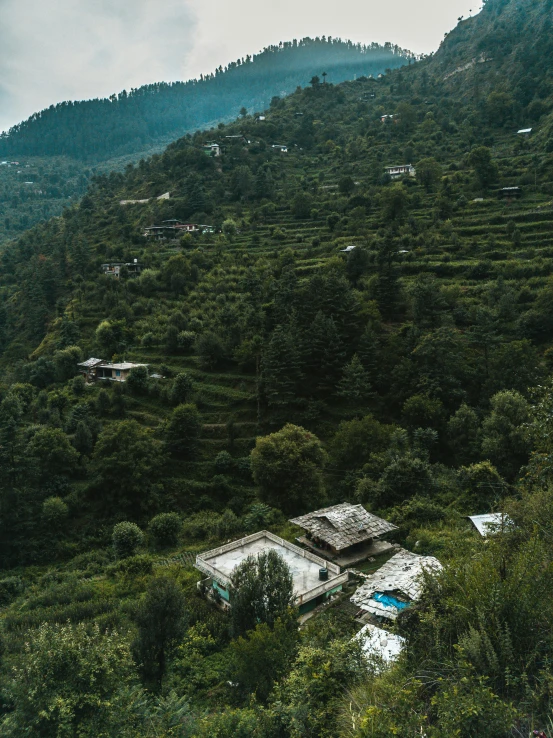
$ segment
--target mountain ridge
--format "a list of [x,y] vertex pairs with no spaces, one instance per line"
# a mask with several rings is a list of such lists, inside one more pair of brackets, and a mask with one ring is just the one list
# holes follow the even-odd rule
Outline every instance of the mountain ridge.
[[311,76],[326,72],[332,82],[363,75],[376,74],[415,59],[414,55],[391,44],[366,46],[339,39],[323,38],[306,38],[268,47],[261,52],[216,69],[214,73],[184,82],[150,84],[101,99],[61,103],[39,112],[0,135],[0,156],[29,155],[65,155],[90,161],[106,159],[144,149],[146,144],[154,144],[159,136],[172,136],[176,138],[215,119],[226,120],[236,116],[243,106],[251,112],[267,107],[272,97],[292,92],[299,85],[308,83]]

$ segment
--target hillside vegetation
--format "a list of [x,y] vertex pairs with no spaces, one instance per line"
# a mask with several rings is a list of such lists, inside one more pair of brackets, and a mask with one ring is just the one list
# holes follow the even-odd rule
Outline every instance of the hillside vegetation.
[[113,95],[109,98],[75,102],[67,101],[39,112],[12,128],[0,137],[0,156],[65,156],[89,162],[102,161],[118,156],[144,151],[153,145],[164,143],[214,122],[234,119],[244,107],[251,113],[266,108],[274,95],[280,97],[294,91],[298,85],[303,86],[312,76],[326,72],[329,82],[338,82],[364,75],[375,75],[407,63],[414,55],[390,44],[365,46],[345,41],[323,37],[282,43],[265,49],[256,55],[240,59],[224,68],[219,66],[214,72],[186,82],[152,84]]
[[[551,522],[553,510],[551,424],[553,401],[553,146],[551,136],[551,53],[544,29],[551,20],[552,2],[488,0],[480,16],[460,24],[434,56],[376,79],[366,77],[336,85],[315,78],[309,87],[272,102],[263,122],[248,114],[226,126],[185,137],[125,172],[97,176],[79,205],[25,233],[3,250],[1,272],[0,537],[1,715],[3,735],[140,736],[298,738],[383,738],[390,735],[519,736],[550,726],[553,646]],[[204,600],[196,589],[195,553],[264,528],[293,541],[300,531],[286,519],[343,500],[358,503],[398,525],[397,541],[408,549],[440,558],[445,573],[427,580],[424,595],[394,626],[407,642],[399,662],[389,669],[360,660],[350,589],[298,632],[292,612],[245,630]],[[135,368],[127,384],[84,384],[76,363],[91,356],[149,364],[150,372]],[[213,225],[217,231],[158,242],[144,238],[144,227],[172,218]],[[515,523],[485,541],[472,529],[465,516],[504,510]],[[141,263],[141,275],[105,276],[102,263]],[[386,166],[416,164],[417,176],[390,181]],[[219,141],[223,156],[207,157],[203,145]],[[534,42],[544,43],[541,64],[534,59]],[[520,187],[521,198],[502,194],[505,187]],[[477,49],[488,61],[468,65]],[[149,199],[149,203],[121,206],[121,200]],[[488,48],[501,28],[503,45]],[[518,93],[532,84],[531,99]]]
[[152,84],[103,99],[61,103],[39,112],[0,135],[0,199],[0,244],[38,223],[58,214],[84,193],[93,172],[122,171],[126,165],[161,151],[180,136],[236,117],[241,109],[250,113],[265,109],[273,97],[281,97],[308,83],[313,76],[325,74],[325,79],[333,83],[362,76],[374,76],[412,61],[414,55],[390,44],[365,46],[330,38],[314,39],[307,38],[264,49],[260,54],[241,59],[225,68],[219,67],[215,72],[187,82]]

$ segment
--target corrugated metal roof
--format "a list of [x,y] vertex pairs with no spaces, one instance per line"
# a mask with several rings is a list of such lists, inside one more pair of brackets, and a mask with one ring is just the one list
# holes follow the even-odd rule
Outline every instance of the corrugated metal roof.
[[505,513],[491,513],[493,514],[488,514],[473,516],[468,516],[471,521],[482,537],[486,537],[497,532],[497,528],[502,526],[509,527],[513,526],[513,522]]
[[367,578],[364,583],[351,598],[352,603],[377,616],[395,619],[401,609],[378,601],[373,596],[378,593],[397,593],[408,601],[417,601],[420,597],[422,591],[424,571],[437,572],[442,569],[442,565],[436,558],[429,556],[421,556],[408,551],[400,551],[375,573]]
[[400,636],[390,633],[372,624],[367,624],[355,637],[361,644],[364,653],[369,658],[375,655],[381,658],[387,664],[396,660],[399,656],[405,645],[405,639]]
[[290,521],[331,546],[337,551],[344,550],[357,543],[363,542],[398,529],[396,526],[366,511],[362,505],[353,505],[348,502],[316,511],[294,519]]

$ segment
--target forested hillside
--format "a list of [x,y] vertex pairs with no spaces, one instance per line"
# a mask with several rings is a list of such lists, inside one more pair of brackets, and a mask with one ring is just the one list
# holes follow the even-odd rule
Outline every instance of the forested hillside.
[[0,244],[39,222],[61,213],[64,207],[82,196],[94,171],[121,171],[126,164],[162,151],[164,147],[186,133],[211,126],[220,121],[233,121],[242,109],[251,113],[264,110],[273,97],[281,97],[309,84],[310,78],[319,75],[331,84],[362,76],[374,76],[415,60],[412,54],[389,44],[365,46],[330,38],[306,39],[265,49],[259,54],[239,60],[197,80],[149,85],[103,99],[61,103],[38,113],[0,136]]
[[228,121],[236,117],[243,107],[250,113],[265,109],[274,95],[280,97],[294,91],[297,86],[305,86],[314,75],[326,74],[329,82],[335,83],[361,76],[378,75],[388,69],[404,65],[413,58],[412,54],[390,44],[366,46],[324,37],[282,43],[218,69],[213,73],[185,82],[153,84],[114,95],[109,98],[78,102],[66,101],[37,113],[0,136],[0,157],[31,156],[65,156],[88,162],[104,161],[115,157],[144,151],[159,143],[168,143],[184,134],[221,120]]
[[[284,99],[273,99],[263,122],[248,114],[228,125],[182,137],[164,152],[123,172],[97,176],[81,202],[8,244],[1,257],[0,550],[0,734],[8,736],[177,736],[181,738],[382,738],[390,736],[524,736],[551,727],[553,640],[551,523],[553,516],[551,420],[553,414],[553,174],[551,49],[544,34],[553,14],[550,0],[488,0],[480,16],[460,23],[436,55],[376,79],[364,77],[337,85],[318,79]],[[356,503],[398,525],[395,541],[409,550],[438,557],[445,571],[426,580],[422,599],[399,616],[392,630],[405,638],[404,652],[393,667],[363,660],[355,636],[357,608],[349,601],[357,580],[297,631],[296,612],[281,606],[247,621],[221,611],[202,596],[195,554],[265,528],[292,542],[301,531],[287,520],[295,515],[345,501]],[[126,383],[86,383],[76,364],[91,357],[138,363]],[[144,237],[146,227],[171,219],[214,226],[212,230],[159,240]],[[491,512],[507,512],[509,524],[485,540],[465,516]],[[417,175],[391,180],[386,167],[414,164]],[[365,563],[362,573],[375,571],[387,560],[389,553]],[[102,264],[124,263],[119,279],[105,274]],[[535,41],[544,45],[541,66],[532,61]],[[207,142],[221,144],[221,156],[206,155]],[[487,50],[501,28],[503,45]],[[475,48],[487,61],[470,65]]]

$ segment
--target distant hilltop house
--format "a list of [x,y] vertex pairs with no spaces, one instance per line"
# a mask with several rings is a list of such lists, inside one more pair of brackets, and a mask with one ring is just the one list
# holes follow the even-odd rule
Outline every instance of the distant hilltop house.
[[105,275],[119,278],[122,270],[126,269],[129,275],[136,275],[140,274],[142,267],[136,258],[132,263],[115,262],[102,264],[102,269]]
[[127,362],[119,363],[115,363],[105,362],[103,359],[92,358],[79,364],[78,365],[80,372],[85,378],[88,383],[100,380],[118,382],[125,383],[132,369],[139,367],[148,367],[148,364],[139,364]]
[[294,604],[299,610],[300,615],[308,612],[329,599],[331,595],[341,591],[349,576],[348,572],[341,573],[339,567],[266,531],[262,531],[242,539],[227,544],[221,547],[198,555],[194,566],[208,578],[197,585],[211,598],[219,601],[225,609],[232,608],[231,578],[235,569],[249,556],[255,556],[272,550],[277,552],[289,566],[293,579]]
[[252,142],[242,135],[226,135],[225,138],[225,143],[229,145],[238,144],[242,144],[246,145]]
[[288,153],[288,147],[285,145],[273,144],[271,147],[272,149],[280,151],[282,153]]
[[159,225],[150,226],[145,228],[144,236],[147,238],[155,238],[159,239],[172,238],[176,238],[186,233],[215,233],[215,227],[211,225],[199,224],[187,224],[175,219],[164,221]]
[[386,167],[386,172],[390,177],[392,179],[398,179],[405,176],[416,177],[416,171],[415,167],[410,164],[406,165]]
[[258,115],[256,118],[256,122],[265,122],[266,120],[266,116],[264,115]]
[[527,135],[532,133],[533,129],[531,128],[524,128],[526,129],[521,129],[516,133],[520,134]]
[[392,548],[391,544],[377,540],[382,536],[397,530],[397,526],[366,511],[362,505],[354,505],[347,502],[326,508],[290,520],[290,522],[305,530],[305,535],[298,538],[298,542],[320,555],[330,559],[342,566],[350,566],[366,559],[376,553],[381,553]]
[[352,244],[340,250],[340,253],[344,253],[348,254],[354,251],[357,247],[357,245],[356,244]]
[[385,115],[381,116],[381,124],[398,123],[399,119],[398,115],[394,114],[387,114],[389,115]]
[[429,556],[422,556],[403,550],[395,555],[375,573],[367,577],[364,584],[359,588],[351,598],[351,602],[359,607],[365,613],[364,617],[373,617],[391,620],[395,620],[401,612],[419,599],[422,593],[424,582],[424,572],[437,573],[442,570],[442,565],[436,558]]
[[208,143],[203,146],[203,150],[206,155],[214,157],[221,157],[221,148],[219,144],[212,142],[213,143]]

